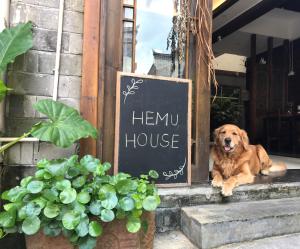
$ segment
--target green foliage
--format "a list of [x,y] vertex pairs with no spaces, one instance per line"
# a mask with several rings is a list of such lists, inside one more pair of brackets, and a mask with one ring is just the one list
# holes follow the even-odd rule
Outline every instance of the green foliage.
[[[15,140],[0,147],[0,154],[15,144],[20,140],[31,135],[43,141],[50,142],[59,147],[65,148],[70,146],[76,141],[82,138],[86,138],[90,136],[93,138],[96,138],[98,133],[96,129],[87,121],[82,118],[77,110],[64,104],[57,101],[49,100],[41,100],[34,105],[36,110],[42,113],[48,117],[49,121],[45,120],[33,126],[31,130]],[[48,176],[55,171],[59,174],[59,172],[64,170],[64,167],[61,167],[61,163],[59,159],[57,162],[47,169],[51,172],[48,172]],[[85,163],[88,164],[87,170],[93,171],[98,159],[92,159],[95,161],[91,161],[87,158]],[[44,177],[48,177],[45,174]]]
[[[28,51],[33,45],[32,28],[32,24],[29,22],[25,24],[20,24],[15,27],[11,28],[4,29],[0,34],[0,79],[3,73],[6,69],[8,64],[14,61],[17,56],[22,54]],[[12,89],[7,88],[3,81],[0,80],[0,101],[2,101],[8,91]]]
[[0,102],[3,100],[7,93],[7,92],[12,90],[12,89],[7,87],[1,79],[0,80]]
[[21,184],[3,193],[1,199],[8,201],[4,206],[4,211],[0,213],[0,238],[11,232],[22,232],[28,235],[33,235],[41,229],[46,236],[57,236],[61,234],[68,238],[70,242],[82,249],[93,249],[97,243],[95,239],[103,233],[103,223],[112,221],[116,219],[126,219],[126,227],[129,232],[134,233],[139,231],[141,227],[145,226],[142,216],[143,211],[152,211],[156,209],[160,202],[156,188],[152,180],[159,175],[154,171],[149,172],[149,175],[143,175],[139,178],[134,178],[127,174],[121,173],[114,176],[106,175],[111,166],[109,163],[103,163],[98,159],[88,155],[79,160],[76,155],[66,159],[50,160],[42,160],[37,163],[37,170],[34,176],[30,176],[22,179]]
[[43,141],[48,141],[54,144],[59,147],[65,148],[70,146],[76,141],[81,138],[86,138],[90,136],[96,139],[97,135],[97,130],[88,122],[81,117],[78,111],[62,103],[51,100],[42,100],[33,106],[35,109],[49,118],[49,121],[42,122],[34,126],[30,134]]
[[0,34],[0,73],[6,70],[7,65],[12,62],[14,61],[14,60],[17,56],[22,54],[29,50],[33,45],[32,39],[33,41],[32,34],[31,30],[33,25],[29,22],[25,24],[20,24],[15,27],[11,28],[4,29]]

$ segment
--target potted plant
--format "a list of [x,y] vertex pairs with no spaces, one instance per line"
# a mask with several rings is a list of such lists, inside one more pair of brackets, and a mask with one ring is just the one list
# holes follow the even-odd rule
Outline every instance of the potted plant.
[[[2,237],[9,233],[22,232],[29,236],[36,234],[41,230],[46,236],[55,237],[62,234],[74,245],[82,249],[96,247],[97,242],[96,238],[102,235],[107,227],[106,223],[116,220],[125,220],[122,224],[126,225],[127,232],[136,233],[141,229],[147,230],[147,221],[151,215],[143,216],[143,211],[154,211],[160,202],[155,185],[149,180],[157,177],[157,173],[151,170],[148,175],[143,175],[138,179],[124,173],[120,173],[112,177],[106,173],[112,166],[108,163],[101,163],[100,160],[88,155],[79,160],[76,154],[69,158],[53,160],[42,160],[37,163],[37,170],[34,176],[30,176],[22,179],[20,185],[6,191],[2,195],[2,199],[9,202],[4,205],[4,211],[0,215],[0,233]],[[38,237],[26,237],[27,249],[45,248],[43,236],[40,232]],[[59,246],[58,241],[46,248],[51,248]],[[67,248],[64,240],[60,238],[63,248]],[[99,248],[104,248],[100,239]],[[136,241],[139,249],[142,242]],[[154,233],[154,226],[150,232]],[[52,239],[47,241],[56,241]]]
[[[28,249],[47,248],[69,248],[73,248],[72,244],[82,249],[105,248],[125,248],[129,241],[122,245],[125,240],[118,240],[119,235],[114,232],[123,233],[128,238],[125,228],[130,233],[141,232],[130,238],[137,248],[151,248],[151,241],[154,235],[154,215],[146,212],[154,211],[160,202],[157,190],[152,180],[157,178],[158,174],[154,171],[150,171],[148,175],[143,175],[139,178],[132,177],[122,172],[114,176],[106,174],[112,165],[108,163],[101,163],[99,159],[87,155],[79,160],[78,155],[74,155],[69,158],[50,160],[45,159],[38,162],[35,175],[27,177],[21,180],[20,185],[4,192],[1,197],[6,203],[3,207],[4,211],[0,213],[0,237],[4,237],[8,234],[20,232],[27,234],[26,241]],[[21,137],[32,135],[42,140],[51,142],[61,147],[68,147],[76,140],[82,137],[95,136],[96,131],[86,120],[82,119],[76,110],[61,103],[50,100],[42,100],[34,106],[38,110],[51,119],[39,123]],[[0,151],[4,151],[17,141],[0,147]],[[110,242],[117,242],[119,247],[112,247]],[[46,239],[44,235],[57,238]],[[70,241],[65,240],[62,235]]]

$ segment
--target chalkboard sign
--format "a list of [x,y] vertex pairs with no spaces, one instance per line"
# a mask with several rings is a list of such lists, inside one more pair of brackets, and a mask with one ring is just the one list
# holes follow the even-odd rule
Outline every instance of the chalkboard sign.
[[125,172],[135,176],[147,173],[152,169],[157,171],[160,177],[157,182],[160,185],[174,186],[189,185],[191,181],[191,81],[184,79],[169,78],[153,76],[140,76],[135,74],[119,72],[116,91],[116,108],[115,149],[114,172]]

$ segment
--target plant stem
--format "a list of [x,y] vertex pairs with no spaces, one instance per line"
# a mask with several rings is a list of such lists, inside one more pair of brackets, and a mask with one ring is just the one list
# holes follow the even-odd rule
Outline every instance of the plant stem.
[[26,133],[25,133],[21,136],[15,139],[15,140],[8,143],[0,147],[0,153],[3,153],[4,151],[12,146],[18,142],[22,139],[27,137],[32,133],[30,132]]

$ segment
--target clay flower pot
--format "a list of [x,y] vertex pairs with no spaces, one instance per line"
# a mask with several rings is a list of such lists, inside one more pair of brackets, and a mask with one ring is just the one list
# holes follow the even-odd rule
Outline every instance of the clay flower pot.
[[[99,237],[97,241],[97,245],[95,249],[152,249],[155,231],[155,212],[147,212],[143,214],[143,218],[147,220],[148,224],[148,228],[146,234],[142,229],[137,233],[129,233],[126,229],[126,220],[115,220],[112,222],[106,223],[102,223],[103,227],[103,234]],[[27,249],[75,249],[66,238],[62,236],[54,237],[47,237],[41,231],[33,236],[26,236],[26,245]]]

